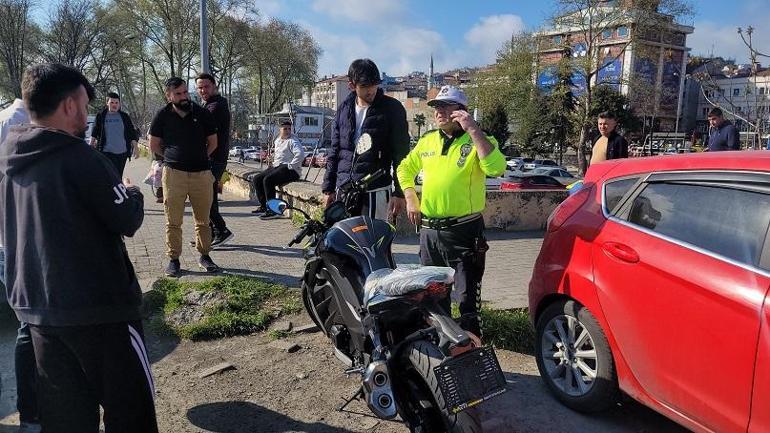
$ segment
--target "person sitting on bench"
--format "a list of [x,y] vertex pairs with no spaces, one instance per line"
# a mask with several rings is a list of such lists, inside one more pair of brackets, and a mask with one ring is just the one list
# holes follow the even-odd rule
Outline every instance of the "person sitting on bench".
[[259,207],[253,213],[259,215],[262,220],[276,219],[279,215],[267,209],[266,205],[268,200],[275,198],[276,188],[299,179],[302,167],[302,162],[304,158],[304,150],[299,140],[292,132],[292,123],[284,120],[280,125],[280,134],[274,142],[274,152],[272,166],[252,178],[259,201]]

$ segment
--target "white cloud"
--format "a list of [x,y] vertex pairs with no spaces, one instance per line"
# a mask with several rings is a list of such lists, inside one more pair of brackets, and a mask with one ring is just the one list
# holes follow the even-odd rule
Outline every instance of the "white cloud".
[[402,14],[405,10],[403,0],[376,1],[366,0],[315,0],[312,5],[313,10],[317,12],[323,13],[332,17],[366,23],[375,22],[395,18]]
[[319,59],[318,72],[319,77],[333,75],[342,75],[347,73],[347,67],[353,59],[364,57],[372,57],[372,50],[369,45],[364,40],[357,36],[343,35],[331,33],[323,30],[315,26],[302,22],[301,25],[310,32],[323,51]]
[[472,57],[469,61],[475,63],[491,63],[495,60],[497,52],[507,40],[508,42],[514,33],[519,33],[525,29],[525,24],[521,17],[511,14],[497,15],[484,17],[465,34],[465,41],[468,43]]
[[[749,51],[737,31],[738,26],[720,25],[707,21],[695,22],[695,31],[688,37],[687,44],[692,50],[692,55],[712,55],[727,58],[733,58],[740,63],[749,63]],[[766,53],[770,50],[770,28],[764,25],[756,25],[752,36],[754,47],[760,51]],[[760,63],[767,67],[768,58],[759,58]],[[745,31],[749,24],[742,26]]]
[[274,17],[278,15],[281,9],[281,1],[277,0],[261,0],[256,4],[261,13],[268,17]]

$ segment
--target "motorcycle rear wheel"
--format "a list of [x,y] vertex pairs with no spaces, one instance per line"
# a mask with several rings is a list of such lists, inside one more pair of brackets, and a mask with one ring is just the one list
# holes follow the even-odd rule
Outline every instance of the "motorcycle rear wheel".
[[[419,378],[417,383],[411,384],[418,392],[413,397],[417,400],[417,404],[409,404],[413,409],[423,413],[417,414],[417,418],[422,421],[420,425],[412,429],[413,432],[426,433],[484,433],[476,409],[471,408],[454,415],[448,411],[436,377],[434,373],[434,368],[441,364],[445,357],[441,351],[433,344],[427,341],[417,341],[412,343],[404,349],[404,353],[407,357],[413,374],[409,375],[412,380]],[[429,402],[429,407],[419,403],[422,399]]]

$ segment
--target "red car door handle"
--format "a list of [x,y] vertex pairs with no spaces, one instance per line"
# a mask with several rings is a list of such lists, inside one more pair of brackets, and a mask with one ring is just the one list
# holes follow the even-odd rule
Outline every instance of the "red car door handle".
[[637,252],[629,246],[615,242],[607,242],[602,245],[602,249],[606,252],[605,253],[622,261],[630,263],[637,263],[639,260],[639,256]]

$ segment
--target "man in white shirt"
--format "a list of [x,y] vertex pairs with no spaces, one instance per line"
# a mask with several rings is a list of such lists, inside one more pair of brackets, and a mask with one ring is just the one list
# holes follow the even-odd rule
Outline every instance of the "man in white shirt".
[[254,176],[252,180],[260,205],[253,213],[260,215],[260,219],[268,220],[277,218],[281,216],[269,210],[266,205],[267,201],[275,198],[276,187],[298,180],[300,176],[302,164],[304,157],[304,150],[298,138],[292,134],[292,123],[284,120],[280,125],[280,135],[274,141],[274,150],[272,166],[264,171]]
[[10,127],[27,123],[29,123],[29,116],[22,100],[16,98],[12,104],[0,112],[0,143],[4,142],[5,139],[8,134]]

